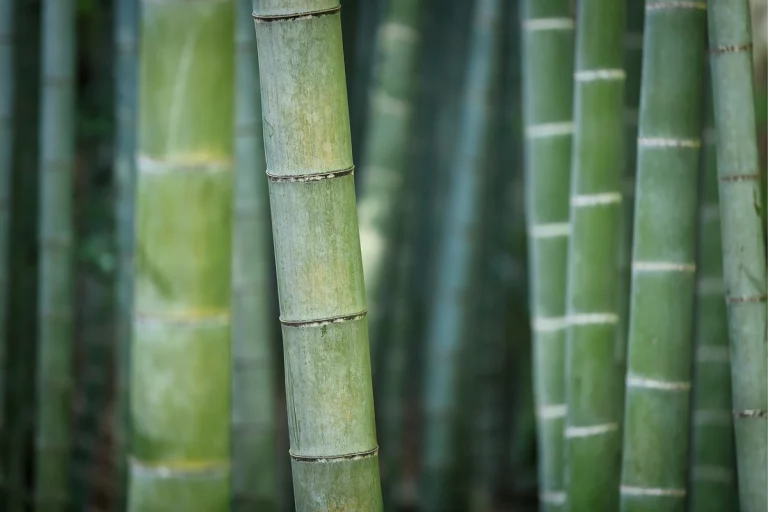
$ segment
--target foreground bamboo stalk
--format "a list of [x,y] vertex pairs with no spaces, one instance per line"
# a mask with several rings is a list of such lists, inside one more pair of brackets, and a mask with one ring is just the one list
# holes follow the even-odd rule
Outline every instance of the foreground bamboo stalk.
[[568,0],[528,0],[523,3],[523,70],[526,137],[526,202],[531,272],[531,322],[533,337],[533,364],[535,405],[537,412],[537,442],[539,457],[539,498],[542,509],[549,511],[562,510],[565,506],[564,475],[564,447],[563,432],[566,409],[565,379],[566,299],[568,238],[570,234],[569,213],[569,182],[573,125],[573,21]]
[[424,393],[425,436],[422,468],[421,499],[426,511],[465,510],[464,456],[469,443],[462,438],[468,419],[462,416],[469,408],[466,398],[468,369],[464,363],[469,347],[466,341],[473,327],[471,302],[466,300],[473,289],[475,262],[479,248],[475,238],[480,226],[484,168],[483,156],[487,146],[490,129],[490,105],[495,68],[499,63],[500,37],[499,22],[501,7],[499,0],[478,0],[475,5],[470,38],[469,57],[464,77],[464,91],[459,118],[460,136],[450,179],[442,236],[439,246],[434,301],[428,319],[425,358],[427,362]]
[[39,225],[40,255],[38,313],[37,393],[36,476],[35,502],[37,511],[65,511],[69,505],[69,451],[71,446],[70,403],[72,384],[72,369],[71,350],[73,318],[73,252],[72,191],[73,185],[74,141],[75,6],[73,0],[46,0],[43,4],[43,48],[40,138]]
[[577,21],[574,110],[574,131],[570,203],[571,236],[569,245],[567,299],[568,333],[566,353],[566,380],[567,410],[565,431],[567,468],[566,473],[568,509],[574,512],[615,512],[619,506],[618,501],[621,437],[622,372],[615,354],[618,323],[618,260],[620,247],[622,143],[624,92],[623,50],[625,11],[625,0],[583,0],[578,5]]
[[766,258],[764,232],[761,218],[762,202],[755,122],[751,35],[749,4],[747,0],[711,0],[708,4],[710,60],[715,120],[725,294],[728,312],[733,394],[733,409],[738,468],[739,503],[743,512],[764,512],[768,507],[768,402],[766,335]]
[[176,510],[213,512],[230,510],[230,325],[232,182],[233,178],[234,0],[144,0],[141,7],[139,138],[137,151],[136,248],[132,358],[131,365],[132,457],[130,467],[129,511],[140,512]]
[[637,176],[632,263],[632,275],[621,494],[623,511],[684,510],[687,492],[688,438],[694,303],[697,196],[701,127],[702,90],[704,67],[702,55],[706,25],[705,5],[667,0],[646,1],[642,79],[637,146]]
[[699,241],[698,246],[693,396],[691,420],[690,509],[695,512],[727,512],[738,510],[737,502],[733,422],[732,415],[731,386],[727,312],[724,297],[720,215],[718,201],[718,186],[712,97],[710,93],[706,99],[705,109],[707,122],[704,132],[703,170],[701,178],[698,226]]
[[265,145],[285,358],[285,374],[295,501],[297,511],[344,510],[382,511],[383,507],[380,487],[367,328],[366,306],[354,189],[353,168],[338,0],[254,0],[254,14],[259,55]]
[[269,215],[262,129],[259,90],[257,51],[253,24],[251,0],[237,0],[236,17],[236,86],[235,145],[236,170],[234,198],[233,251],[232,411],[233,511],[274,512],[277,506],[277,479],[276,462],[274,384],[270,296],[272,291],[270,271],[271,259]]

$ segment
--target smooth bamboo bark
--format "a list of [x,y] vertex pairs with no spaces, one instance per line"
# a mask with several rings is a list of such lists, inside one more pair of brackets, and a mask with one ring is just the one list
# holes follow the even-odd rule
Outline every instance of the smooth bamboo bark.
[[39,511],[65,511],[69,505],[69,460],[71,444],[70,411],[69,405],[72,387],[72,367],[71,352],[73,317],[73,233],[72,206],[74,134],[75,11],[74,0],[46,0],[43,4],[42,29],[43,33],[41,119],[40,134],[39,231],[40,249],[38,316],[39,329],[37,363],[37,417],[35,480],[35,508]]
[[466,395],[468,374],[465,370],[464,358],[469,354],[468,340],[473,324],[471,303],[466,300],[473,288],[475,260],[478,256],[477,234],[480,226],[484,168],[483,158],[488,142],[493,80],[500,50],[500,31],[498,27],[501,8],[499,0],[478,0],[473,15],[468,64],[464,76],[464,96],[459,117],[460,137],[450,181],[442,235],[437,256],[437,279],[432,307],[428,321],[425,356],[426,362],[424,392],[424,449],[422,459],[421,501],[427,511],[465,510],[464,460],[466,440],[462,439],[467,419],[461,416],[467,411]]
[[625,33],[625,0],[584,0],[578,5],[576,48],[574,112],[574,136],[572,153],[570,211],[571,236],[569,245],[567,299],[568,331],[566,353],[566,477],[568,509],[572,511],[611,512],[618,510],[618,497],[621,439],[622,371],[615,355],[618,324],[618,260],[620,248],[622,150],[624,93],[623,44]]
[[697,261],[695,346],[691,433],[690,496],[689,503],[691,512],[727,512],[738,510],[736,481],[727,314],[723,284],[723,269],[716,155],[712,99],[710,94],[706,99],[707,126],[704,132],[703,168],[699,193],[700,199],[698,222],[698,257]]
[[338,0],[256,0],[253,4],[259,55],[266,156],[284,347],[287,401],[296,511],[341,510],[382,511],[367,328],[366,306],[354,188],[352,156]]
[[701,111],[704,62],[702,55],[706,25],[705,4],[681,3],[674,0],[646,0],[642,79],[637,146],[637,175],[632,264],[632,275],[621,494],[623,511],[684,511],[687,492],[688,438],[694,308],[697,192],[702,123]]
[[766,338],[766,252],[761,212],[763,207],[756,136],[749,5],[747,0],[710,0],[709,5],[709,43],[715,119],[725,294],[728,314],[733,393],[733,408],[739,479],[739,500],[742,512],[765,511],[768,507],[768,398]]
[[407,164],[409,160],[412,129],[412,116],[414,92],[417,79],[416,67],[419,61],[421,33],[421,0],[390,0],[385,18],[378,30],[378,62],[370,100],[363,159],[361,196],[358,205],[361,245],[369,315],[372,360],[374,369],[379,366],[379,352],[386,335],[382,330],[385,325],[391,324],[393,303],[391,296],[394,290],[392,285],[398,249],[396,235]]
[[522,3],[523,65],[524,90],[526,199],[530,276],[531,318],[535,406],[537,413],[537,440],[539,463],[539,499],[542,510],[549,511],[563,510],[565,505],[564,474],[564,444],[563,433],[566,411],[565,371],[567,255],[570,232],[569,215],[569,183],[573,128],[573,81],[574,59],[573,51],[574,27],[569,0],[528,0]]
[[131,314],[133,295],[133,257],[135,169],[138,57],[138,0],[119,0],[114,3],[115,87],[115,150],[114,159],[116,238],[118,266],[115,296],[116,314],[115,339],[116,399],[114,425],[116,481],[114,506],[115,510],[125,510],[126,502],[128,441],[130,433],[130,368]]
[[235,142],[236,171],[234,199],[233,290],[232,458],[233,462],[233,511],[273,512],[277,506],[277,488],[273,357],[272,352],[271,267],[270,227],[262,129],[256,40],[253,25],[251,0],[237,0],[236,19],[236,91]]
[[141,6],[140,90],[136,209],[136,255],[131,373],[132,453],[130,472],[129,511],[140,512],[176,510],[210,512],[230,510],[230,318],[232,187],[233,178],[234,0],[144,0]]

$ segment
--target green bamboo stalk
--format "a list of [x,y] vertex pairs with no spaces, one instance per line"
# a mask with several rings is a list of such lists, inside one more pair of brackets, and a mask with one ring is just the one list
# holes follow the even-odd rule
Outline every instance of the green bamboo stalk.
[[130,365],[131,315],[133,292],[133,250],[135,175],[136,121],[138,61],[138,0],[122,0],[114,2],[115,88],[115,143],[114,166],[116,222],[116,246],[118,257],[118,264],[115,294],[116,313],[115,340],[116,398],[114,428],[116,479],[114,510],[125,510],[126,502],[128,441],[130,433]]
[[230,510],[230,367],[231,239],[233,160],[234,27],[235,5],[233,0],[144,0],[141,6],[142,43],[140,52],[139,135],[137,151],[136,256],[131,374],[132,454],[130,465],[129,510],[137,512],[176,510],[209,512]]
[[625,0],[584,0],[578,4],[577,21],[574,110],[574,132],[571,174],[570,212],[571,234],[568,254],[566,380],[567,412],[565,425],[567,506],[571,511],[618,511],[618,501],[621,437],[622,371],[615,355],[618,331],[618,259],[620,250],[622,149],[624,92],[623,47],[625,32]]
[[338,0],[255,0],[254,9],[259,56],[266,155],[285,358],[285,374],[295,501],[297,511],[334,510],[382,511],[367,328],[366,307],[355,200],[352,157]]
[[42,30],[43,34],[40,146],[39,234],[41,247],[39,277],[38,321],[40,326],[37,360],[37,409],[35,505],[37,511],[64,511],[69,505],[69,461],[71,445],[70,410],[69,405],[72,386],[72,370],[71,350],[73,319],[73,236],[72,201],[74,149],[75,6],[73,0],[45,0],[43,4]]
[[701,114],[704,61],[701,57],[706,27],[705,4],[672,0],[650,0],[646,2],[642,79],[637,146],[637,176],[632,263],[632,275],[621,494],[623,511],[684,510],[687,491],[688,438],[694,310],[697,191],[702,122]]
[[563,510],[565,505],[564,478],[564,446],[563,433],[566,408],[565,379],[566,297],[568,241],[570,233],[569,216],[569,182],[573,125],[573,23],[569,0],[528,0],[522,3],[524,110],[526,129],[526,174],[529,263],[530,267],[531,322],[533,337],[533,363],[535,406],[537,411],[537,439],[539,458],[539,498],[542,509],[548,511]]
[[698,229],[699,242],[698,246],[697,273],[694,375],[691,430],[690,498],[689,503],[691,512],[727,512],[738,510],[734,451],[727,313],[724,297],[721,234],[718,198],[718,185],[711,91],[706,98],[705,111],[707,115],[704,137],[703,170],[701,178]]
[[709,29],[710,61],[714,103],[725,292],[728,314],[733,393],[733,407],[738,469],[739,501],[743,512],[765,511],[768,507],[768,387],[766,383],[766,368],[768,361],[766,350],[766,259],[764,231],[761,217],[762,203],[756,134],[749,5],[747,0],[710,0],[709,5]]
[[0,504],[5,502],[7,470],[5,456],[8,436],[6,417],[6,395],[10,381],[8,374],[8,364],[6,344],[6,330],[9,302],[8,298],[10,247],[10,225],[11,191],[14,134],[13,130],[14,80],[14,0],[0,0],[0,74],[3,78],[0,82]]
[[253,26],[251,0],[238,0],[236,12],[236,75],[235,159],[236,167],[234,202],[233,280],[233,315],[232,350],[233,354],[232,407],[233,511],[271,512],[276,510],[277,502],[274,384],[272,345],[271,275],[270,268],[271,250],[268,246],[270,228],[262,130],[259,86],[256,40]]
[[412,115],[414,92],[417,79],[416,67],[419,61],[421,33],[421,0],[390,0],[385,18],[379,29],[377,42],[378,60],[370,101],[362,170],[361,196],[358,205],[361,246],[368,304],[372,360],[374,371],[380,364],[379,348],[386,334],[382,331],[386,325],[391,325],[392,287],[397,251],[397,230],[406,170],[410,155],[409,147],[412,131]]
[[483,183],[483,157],[488,141],[493,83],[500,47],[500,31],[498,27],[501,5],[498,0],[478,0],[474,10],[468,62],[464,77],[464,95],[459,123],[461,132],[450,181],[442,237],[439,243],[434,299],[428,322],[425,355],[426,362],[424,392],[424,448],[422,459],[421,500],[425,511],[466,510],[465,460],[466,442],[462,439],[467,419],[461,416],[468,408],[465,393],[468,374],[464,370],[464,358],[469,355],[467,340],[472,331],[471,302],[467,300],[474,286],[475,260],[478,256],[477,232],[480,226]]

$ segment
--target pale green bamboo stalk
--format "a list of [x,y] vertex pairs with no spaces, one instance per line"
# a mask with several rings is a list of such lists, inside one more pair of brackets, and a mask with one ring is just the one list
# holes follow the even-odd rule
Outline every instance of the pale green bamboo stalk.
[[392,300],[395,265],[398,246],[396,235],[407,163],[411,154],[410,149],[414,92],[418,76],[416,67],[419,61],[421,33],[421,0],[390,0],[384,20],[378,30],[377,45],[378,59],[370,101],[362,164],[362,185],[358,209],[362,255],[369,315],[372,362],[374,370],[381,365],[379,350],[386,336],[383,328],[392,323]]
[[742,512],[764,512],[768,507],[768,385],[766,381],[767,354],[766,346],[766,260],[764,229],[761,217],[762,197],[756,136],[751,34],[749,5],[747,0],[709,0],[709,41],[716,135],[725,294],[728,314],[733,394],[733,408],[739,483],[739,499]]
[[251,0],[237,0],[236,19],[236,55],[235,175],[233,251],[232,412],[233,511],[273,512],[277,506],[277,487],[273,356],[272,352],[271,265],[270,228],[261,116],[257,52],[253,23]]
[[648,0],[645,5],[645,17],[642,78],[637,146],[637,175],[632,262],[632,274],[621,493],[623,511],[684,510],[687,491],[688,439],[694,309],[697,192],[702,123],[701,115],[706,21],[705,3],[683,3],[673,0]]
[[14,41],[15,37],[14,22],[14,0],[0,0],[0,76],[4,77],[0,81],[0,503],[4,503],[7,486],[6,480],[7,474],[5,457],[8,435],[6,416],[6,406],[8,389],[10,384],[6,343],[6,330],[9,305],[8,294],[10,280],[9,276],[10,248],[10,218],[14,131],[13,133],[14,115]]
[[231,234],[233,170],[234,0],[144,0],[141,6],[142,43],[140,52],[139,135],[136,157],[137,181],[136,208],[136,255],[131,366],[132,457],[130,463],[129,510],[139,512],[178,510],[207,512],[226,511],[230,506],[230,370]]
[[285,376],[296,511],[342,510],[382,511],[367,328],[366,306],[355,199],[352,156],[338,0],[254,0],[254,14],[259,55],[265,145],[285,358]]
[[114,171],[116,234],[116,244],[118,259],[115,302],[116,312],[115,341],[116,397],[114,425],[116,480],[114,509],[120,511],[125,510],[126,503],[128,442],[130,434],[130,366],[131,314],[133,294],[133,248],[135,176],[135,165],[138,56],[138,0],[119,0],[114,3],[115,87],[115,140]]
[[495,68],[499,63],[501,3],[497,0],[477,0],[472,17],[469,56],[464,77],[464,91],[459,118],[460,135],[449,183],[445,214],[436,266],[437,270],[432,309],[428,317],[425,357],[426,362],[424,392],[424,449],[422,457],[421,504],[428,511],[466,510],[466,451],[469,445],[463,434],[468,424],[464,415],[470,408],[466,400],[469,372],[465,360],[469,354],[469,339],[473,324],[471,316],[475,312],[469,299],[475,280],[475,262],[478,255],[477,233],[480,227],[484,176],[483,157],[488,145],[493,79],[496,75]]
[[570,233],[569,214],[569,183],[573,126],[573,81],[574,59],[573,49],[574,27],[569,0],[528,0],[522,3],[523,65],[523,100],[526,129],[525,166],[527,195],[526,199],[530,274],[531,318],[535,406],[537,413],[537,435],[539,479],[539,499],[542,510],[549,511],[563,510],[565,505],[564,478],[565,474],[563,433],[566,409],[565,366],[565,348],[567,325],[565,321],[568,243]]
[[73,244],[72,198],[74,155],[74,135],[75,12],[74,0],[47,0],[43,2],[42,31],[43,35],[41,116],[40,135],[39,229],[40,251],[38,317],[37,390],[35,486],[35,510],[40,511],[65,511],[70,504],[69,465],[71,444],[70,409],[69,405],[72,387],[72,368],[71,351],[74,301],[72,248]]
[[577,22],[574,110],[574,133],[571,168],[570,219],[571,229],[568,262],[566,377],[567,414],[565,427],[567,506],[570,511],[615,512],[618,508],[621,437],[622,369],[615,355],[618,331],[618,270],[621,223],[621,188],[624,92],[623,45],[625,34],[625,0],[583,0],[578,4]]
[[711,93],[706,97],[705,110],[707,116],[704,134],[703,168],[699,193],[700,199],[698,222],[698,242],[694,374],[691,429],[690,490],[689,508],[691,512],[727,512],[738,510],[737,498],[731,392],[730,361],[728,342],[727,310],[724,298],[721,234],[713,111]]

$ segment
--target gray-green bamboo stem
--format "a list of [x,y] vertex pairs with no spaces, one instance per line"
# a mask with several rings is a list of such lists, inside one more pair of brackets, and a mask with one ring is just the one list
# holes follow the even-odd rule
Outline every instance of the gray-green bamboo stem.
[[269,236],[270,227],[262,129],[256,40],[253,25],[251,0],[237,0],[236,19],[236,56],[235,175],[233,257],[232,408],[233,510],[237,512],[272,512],[276,510],[278,489],[276,461],[274,383],[272,344],[271,276],[272,254]]
[[565,432],[566,456],[567,508],[572,511],[615,512],[619,506],[618,500],[621,440],[622,370],[615,356],[619,322],[618,287],[622,196],[621,192],[624,92],[623,45],[625,34],[625,0],[584,0],[579,3],[577,16],[574,112],[574,133],[571,168],[570,218],[571,230],[568,261],[566,376],[567,411]]
[[709,0],[708,8],[710,67],[713,92],[722,239],[724,284],[728,315],[733,394],[733,409],[739,481],[739,502],[743,512],[765,511],[768,507],[768,388],[766,381],[768,358],[766,348],[766,248],[761,214],[763,206],[756,135],[749,4],[747,0]]
[[632,273],[621,492],[621,510],[627,512],[669,510],[684,510],[687,492],[688,440],[695,281],[697,193],[702,124],[702,98],[706,20],[705,4],[683,3],[673,0],[648,0],[645,4],[645,17],[642,79],[637,146],[637,175],[632,262]]
[[364,287],[357,214],[355,202],[352,154],[338,0],[254,0],[261,83],[262,113],[284,348],[286,389],[295,500],[297,511],[344,510],[382,511],[383,507],[379,476]]
[[712,100],[710,93],[706,98],[705,111],[708,117],[704,131],[698,224],[698,251],[697,266],[693,398],[690,428],[692,438],[689,474],[690,486],[690,511],[695,512],[727,512],[738,510],[737,499],[735,457],[727,313],[723,284],[723,269],[715,139]]
[[230,368],[231,236],[233,171],[234,15],[234,0],[144,0],[141,6],[141,23],[139,133],[136,161],[137,174],[134,302],[131,365],[132,456],[130,462],[129,510],[133,512],[157,512],[170,510],[221,512],[230,510]]
[[41,82],[42,86],[40,135],[39,228],[40,251],[38,317],[37,390],[35,488],[35,509],[39,511],[65,511],[70,504],[69,465],[71,444],[70,401],[72,386],[72,365],[71,352],[73,317],[73,235],[72,202],[74,156],[74,134],[75,13],[74,0],[45,0],[43,4],[42,28],[43,40]]
[[565,366],[567,257],[570,232],[569,215],[569,190],[573,125],[573,23],[569,0],[528,0],[522,3],[523,64],[525,135],[525,160],[529,263],[531,267],[530,287],[534,390],[537,421],[537,442],[539,458],[539,500],[543,511],[563,510],[565,505],[564,425],[566,412]]

